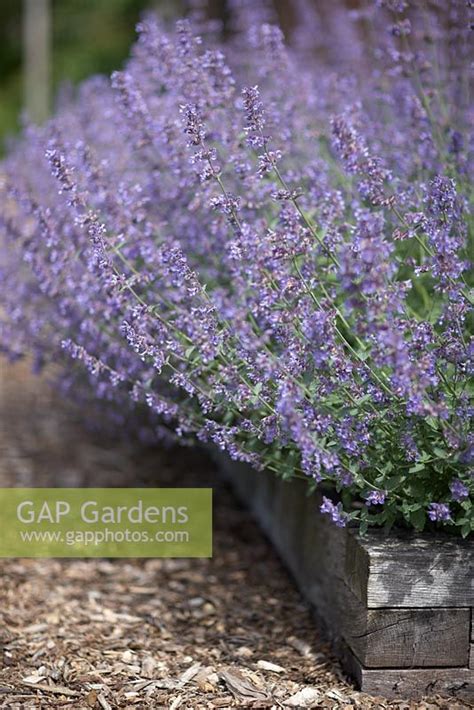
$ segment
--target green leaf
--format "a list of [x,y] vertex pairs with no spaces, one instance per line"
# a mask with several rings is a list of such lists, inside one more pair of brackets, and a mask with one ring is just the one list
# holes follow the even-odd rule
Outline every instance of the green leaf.
[[419,508],[419,509],[410,513],[409,516],[410,522],[416,530],[421,532],[424,528],[426,523],[426,513],[423,508]]
[[409,473],[415,473],[425,469],[425,464],[421,462],[417,463],[409,469]]
[[385,483],[385,487],[389,492],[394,490],[399,487],[401,483],[404,479],[404,475],[402,474],[398,474],[400,475],[393,476],[386,481]]
[[436,445],[433,449],[433,453],[440,459],[447,459],[451,458],[452,454],[447,450],[437,446]]

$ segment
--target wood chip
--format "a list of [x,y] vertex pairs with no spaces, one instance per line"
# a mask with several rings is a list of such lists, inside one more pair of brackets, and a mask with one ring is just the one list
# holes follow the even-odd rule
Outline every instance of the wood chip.
[[46,676],[42,675],[32,675],[30,676],[25,677],[21,680],[26,684],[39,684],[43,682],[46,678]]
[[112,710],[112,707],[108,702],[103,694],[99,694],[97,699],[103,710]]
[[310,644],[299,639],[295,637],[290,637],[287,642],[288,644],[296,650],[303,656],[307,657],[311,655],[312,651]]
[[343,703],[347,703],[348,699],[345,695],[340,692],[336,690],[330,690],[326,693],[326,697],[328,697],[334,700],[336,700]]
[[95,690],[91,690],[86,696],[85,698],[85,702],[88,707],[94,708],[96,705],[98,699],[98,695],[96,691]]
[[48,630],[48,624],[42,623],[37,623],[39,624],[34,624],[27,626],[22,629],[22,633],[27,634],[36,634]]
[[279,665],[263,660],[259,660],[257,663],[258,668],[267,671],[279,674],[286,672],[286,669]]
[[267,700],[269,697],[265,690],[258,687],[240,672],[234,669],[227,669],[219,673],[220,678],[222,679],[232,694],[239,700]]
[[208,666],[201,669],[195,677],[194,681],[202,692],[208,693],[211,692],[215,692],[216,688],[219,678],[217,674],[212,666]]
[[242,646],[237,649],[236,654],[240,657],[245,658],[249,658],[253,656],[254,652],[249,648],[245,646]]
[[37,683],[21,680],[22,685],[24,685],[36,690],[38,690],[49,693],[67,696],[70,697],[75,697],[79,695],[79,693],[70,689],[66,687],[49,685],[45,683]]
[[283,704],[288,707],[305,708],[313,708],[318,706],[319,701],[321,694],[317,689],[306,687],[301,690],[286,700]]
[[177,687],[182,687],[196,676],[199,671],[201,667],[201,663],[196,663],[182,673],[177,682]]
[[141,676],[145,678],[152,679],[156,674],[157,669],[158,665],[156,659],[151,656],[146,656],[141,663]]
[[207,693],[215,692],[216,688],[216,686],[211,683],[208,679],[199,679],[196,681],[197,685],[202,692]]
[[215,698],[211,701],[210,706],[212,708],[230,708],[232,703],[232,697],[230,696],[226,696],[219,698]]

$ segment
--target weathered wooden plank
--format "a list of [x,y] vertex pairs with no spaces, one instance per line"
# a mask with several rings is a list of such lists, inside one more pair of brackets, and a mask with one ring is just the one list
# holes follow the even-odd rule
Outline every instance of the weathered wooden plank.
[[218,451],[214,453],[217,460],[225,463],[225,468],[240,499],[248,505],[253,499],[256,487],[256,477],[259,473],[252,469],[238,462],[228,459],[222,452]]
[[469,668],[472,670],[474,670],[474,643],[471,643],[470,646],[470,651]]
[[314,494],[307,499],[305,519],[301,521],[302,529],[302,543],[304,550],[304,573],[310,586],[314,583],[316,579],[327,586],[331,586],[330,579],[343,580],[346,561],[346,549],[347,533],[345,529],[337,528],[328,518],[319,513],[321,498],[319,494]]
[[391,607],[469,607],[474,605],[474,541],[454,539],[444,536],[419,536],[399,533],[386,538],[381,531],[374,531],[362,538],[355,535],[347,542],[351,553],[347,555],[346,580],[360,600],[370,608]]
[[455,667],[467,667],[469,658],[469,627],[470,609],[416,609],[392,610],[384,609],[366,610],[364,615],[354,614],[351,608],[352,623],[346,623],[343,635],[346,641],[363,665],[372,668]]
[[474,671],[467,668],[429,669],[378,670],[372,669],[367,669],[360,667],[356,674],[352,673],[362,691],[370,695],[381,696],[389,699],[399,697],[410,699],[425,696],[441,695],[459,699],[472,701],[474,694]]
[[[299,571],[295,576],[296,581],[303,594],[311,603],[320,624],[324,629],[327,637],[336,642],[340,638],[342,631],[342,623],[350,616],[347,612],[349,601],[345,592],[349,589],[344,585],[343,578],[345,565],[346,531],[336,527],[324,516],[320,515],[318,511],[320,500],[318,494],[306,498],[306,507],[304,515],[300,522],[301,532],[297,540],[301,551]],[[362,606],[351,592],[351,599],[356,602],[360,610]]]
[[305,494],[306,490],[299,480],[296,485],[278,479],[274,492],[274,507],[272,508],[271,537],[280,555],[298,581],[304,577],[306,568],[304,558],[304,526],[307,515],[308,500]]
[[[305,482],[297,481],[288,484],[266,473],[261,474],[233,464],[227,472],[243,501],[251,507],[305,596],[311,602],[317,616],[337,648],[349,648],[353,674],[367,693],[418,697],[429,692],[466,697],[472,693],[472,671],[469,667],[470,649],[471,604],[464,604],[471,583],[471,546],[444,538],[437,538],[433,555],[433,537],[419,545],[420,538],[400,536],[395,543],[379,533],[371,534],[369,543],[352,531],[337,528],[318,511],[320,500],[318,493],[308,498]],[[367,609],[367,600],[374,602],[374,579],[393,586],[393,594],[383,586],[386,596],[381,603]],[[459,563],[462,555],[467,566],[459,576]],[[449,594],[457,580],[462,589]],[[454,560],[454,581],[448,578]],[[391,608],[387,608],[393,599],[397,603]],[[436,577],[441,576],[444,582],[440,585]],[[410,585],[416,589],[414,600]],[[427,582],[431,596],[427,596]]]
[[324,580],[320,577],[309,591],[299,584],[309,601],[314,605],[318,619],[322,622],[328,635],[336,642],[342,638],[363,665],[369,668],[395,668],[468,666],[469,654],[469,625],[470,609],[427,609],[393,610],[385,609],[367,610],[341,579],[329,576]]
[[254,477],[250,481],[251,486],[257,486],[254,490],[253,499],[251,505],[258,519],[266,534],[271,538],[271,528],[274,515],[273,511],[275,504],[275,495],[277,486],[279,482],[275,476],[265,471],[262,472],[252,471]]
[[278,480],[274,489],[275,499],[271,508],[273,520],[270,524],[271,536],[281,556],[294,575],[300,587],[325,620],[326,626],[331,625],[346,641],[363,664],[372,668],[468,666],[469,657],[470,609],[384,609],[368,610],[343,582],[343,574],[347,565],[346,550],[347,533],[336,528],[325,518],[317,513],[317,496],[307,497],[299,482],[290,484]]
[[370,560],[368,550],[360,542],[358,534],[354,533],[349,535],[347,541],[344,577],[346,583],[365,606],[367,602],[368,582],[370,570]]

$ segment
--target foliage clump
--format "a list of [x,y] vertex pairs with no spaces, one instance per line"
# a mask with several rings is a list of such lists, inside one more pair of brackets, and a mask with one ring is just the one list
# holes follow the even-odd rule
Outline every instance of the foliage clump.
[[[387,0],[344,15],[344,35],[327,39],[310,4],[297,3],[303,20],[286,43],[267,6],[235,2],[234,34],[224,48],[213,27],[182,20],[171,33],[151,16],[140,23],[138,40],[125,71],[86,82],[45,128],[30,127],[3,166],[3,256],[1,348],[13,358],[32,351],[39,366],[51,362],[63,364],[62,388],[84,398],[91,389],[117,427],[140,423],[142,434],[212,442],[235,458],[286,477],[301,476],[327,489],[321,509],[339,525],[358,520],[363,531],[369,525],[446,526],[466,535],[472,530],[473,438],[470,430],[473,344],[469,322],[473,297],[468,260],[472,223],[472,107],[469,101],[469,9],[464,1],[452,2],[446,12],[434,2],[415,6]],[[146,427],[136,413],[147,410]]]

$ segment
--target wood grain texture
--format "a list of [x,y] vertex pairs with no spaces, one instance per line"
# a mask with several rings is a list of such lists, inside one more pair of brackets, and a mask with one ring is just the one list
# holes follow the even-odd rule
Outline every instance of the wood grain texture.
[[365,669],[361,668],[357,676],[358,684],[363,692],[372,695],[390,698],[402,697],[408,699],[423,696],[442,695],[472,701],[474,694],[474,671],[466,668],[443,669],[381,670]]
[[380,609],[378,610],[365,610],[365,614],[359,617],[359,627],[354,623],[343,630],[343,637],[363,665],[372,668],[467,667],[469,656],[469,626],[470,610],[466,609]]
[[300,588],[316,610],[316,615],[324,627],[328,636],[337,643],[341,638],[353,651],[362,664],[370,668],[457,667],[468,667],[470,613],[470,609],[384,609],[368,610],[345,584],[343,580],[331,574],[329,570],[319,567],[319,574],[312,573],[313,584],[308,587],[308,575],[303,579],[296,578]]
[[254,499],[252,503],[252,507],[262,527],[269,538],[271,538],[271,528],[274,517],[274,508],[276,504],[276,489],[278,482],[275,476],[268,475],[268,472],[258,472],[250,470],[250,489],[254,491]]
[[471,640],[471,604],[467,604],[472,582],[471,545],[441,538],[430,540],[403,536],[387,539],[377,533],[361,540],[354,531],[338,528],[319,512],[320,495],[307,496],[306,482],[297,480],[287,483],[267,473],[255,472],[244,465],[226,465],[227,476],[241,498],[253,511],[304,595],[311,603],[316,616],[337,650],[349,649],[341,655],[349,672],[359,681],[364,691],[391,697],[399,695],[419,697],[428,692],[467,697],[472,693],[472,671],[469,667]]
[[350,566],[357,568],[368,564],[368,553],[362,546],[352,544],[353,539],[346,531],[336,528],[324,517],[318,514],[318,495],[307,497],[305,484],[299,481],[290,483],[278,480],[272,475],[250,472],[254,479],[254,491],[252,506],[283,560],[294,576],[300,588],[318,611],[333,637],[341,636],[349,645],[363,665],[373,668],[394,668],[467,666],[469,658],[470,609],[368,609],[344,583],[346,569]]
[[304,574],[305,566],[303,536],[304,523],[309,502],[300,486],[276,479],[276,486],[272,488],[274,502],[271,526],[271,538],[285,563],[298,581]]
[[393,607],[403,608],[418,607],[474,607],[474,540],[453,539],[446,536],[419,536],[398,533],[391,537],[386,537],[378,530],[363,538],[352,536],[347,543],[350,553],[347,557],[346,574],[347,582],[358,598],[370,608]]

